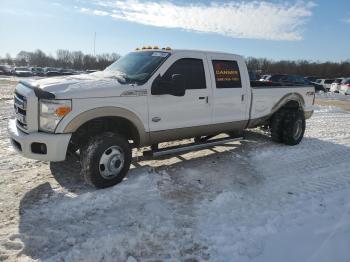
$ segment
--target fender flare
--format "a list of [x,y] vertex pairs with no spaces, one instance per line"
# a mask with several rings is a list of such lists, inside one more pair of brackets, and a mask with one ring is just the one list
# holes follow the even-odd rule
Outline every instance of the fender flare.
[[272,115],[277,112],[277,111],[283,107],[289,102],[294,101],[292,102],[296,102],[299,104],[299,108],[304,109],[305,105],[305,101],[303,97],[300,94],[296,93],[289,93],[284,96],[273,106],[271,110],[270,115]]
[[63,133],[73,133],[78,130],[79,127],[91,120],[103,117],[118,117],[123,118],[131,122],[138,132],[140,145],[146,144],[149,139],[149,133],[145,131],[144,125],[140,118],[133,112],[123,108],[117,107],[113,107],[110,106],[106,107],[102,107],[91,109],[80,114],[71,119],[68,123],[63,129]]

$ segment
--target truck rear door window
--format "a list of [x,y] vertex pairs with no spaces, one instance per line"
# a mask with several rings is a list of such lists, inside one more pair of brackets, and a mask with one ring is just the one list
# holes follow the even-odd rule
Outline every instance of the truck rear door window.
[[242,86],[238,63],[236,61],[214,60],[212,61],[213,65],[214,72],[216,83],[216,87],[219,88],[241,88]]
[[172,75],[176,74],[180,74],[184,77],[186,85],[186,89],[206,89],[206,84],[205,73],[202,59],[184,58],[185,59],[180,59],[170,66],[170,67],[166,72],[162,78],[166,80],[171,80]]

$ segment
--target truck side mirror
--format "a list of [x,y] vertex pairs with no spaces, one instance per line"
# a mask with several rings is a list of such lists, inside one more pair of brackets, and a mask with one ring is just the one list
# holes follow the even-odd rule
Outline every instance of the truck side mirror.
[[166,94],[176,96],[184,96],[185,94],[185,82],[183,76],[179,74],[173,74],[170,81],[163,79],[160,75],[153,81],[151,89],[151,94],[154,95],[164,95]]

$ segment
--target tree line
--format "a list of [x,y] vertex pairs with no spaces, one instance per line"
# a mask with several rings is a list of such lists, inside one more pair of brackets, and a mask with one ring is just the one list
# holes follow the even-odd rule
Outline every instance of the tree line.
[[327,78],[346,77],[350,77],[350,59],[342,62],[314,62],[305,60],[291,61],[290,60],[274,61],[262,58],[254,58],[250,57],[246,59],[248,70],[255,72],[261,75],[266,74],[291,74],[305,76],[314,76]]
[[38,49],[33,52],[21,51],[13,58],[8,54],[6,54],[5,58],[0,58],[0,64],[7,64],[11,66],[24,66],[47,67],[66,68],[78,70],[86,70],[88,69],[101,70],[105,68],[120,58],[120,55],[116,53],[107,53],[94,56],[89,54],[85,54],[81,51],[72,51],[60,49],[56,51],[56,55],[54,56],[46,54],[42,51]]
[[[38,49],[33,52],[24,51],[20,51],[14,59],[7,53],[5,58],[0,58],[0,63],[12,66],[30,66],[49,67],[68,68],[78,70],[84,70],[89,69],[102,70],[120,58],[120,55],[116,53],[107,53],[94,56],[90,54],[85,54],[80,51],[72,51],[61,49],[57,50],[55,56],[45,54],[44,52]],[[254,72],[259,75],[268,74],[293,74],[305,76],[315,76],[328,78],[343,77],[341,76],[350,77],[350,59],[342,62],[316,62],[304,60],[300,60],[296,61],[288,60],[275,61],[264,58],[256,58],[250,57],[246,59],[248,70]]]

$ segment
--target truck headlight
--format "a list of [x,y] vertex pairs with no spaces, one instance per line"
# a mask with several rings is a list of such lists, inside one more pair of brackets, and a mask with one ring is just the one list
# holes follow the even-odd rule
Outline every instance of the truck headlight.
[[62,118],[68,114],[71,110],[71,100],[40,100],[40,110],[39,129],[43,131],[50,132],[54,132],[58,124]]

